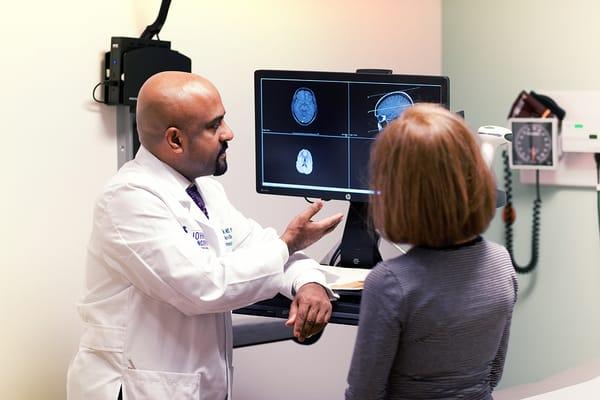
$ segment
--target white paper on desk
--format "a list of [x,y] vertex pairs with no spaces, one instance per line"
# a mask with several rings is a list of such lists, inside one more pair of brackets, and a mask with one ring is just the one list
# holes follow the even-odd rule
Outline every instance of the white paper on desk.
[[331,286],[335,289],[354,290],[360,290],[363,288],[343,287],[345,284],[351,284],[357,282],[363,282],[371,269],[355,268],[337,267],[324,265],[320,265],[318,268],[325,274],[327,284]]
[[597,377],[579,384],[574,385],[563,388],[543,394],[527,398],[522,400],[569,400],[592,399],[597,399],[600,392],[600,377]]

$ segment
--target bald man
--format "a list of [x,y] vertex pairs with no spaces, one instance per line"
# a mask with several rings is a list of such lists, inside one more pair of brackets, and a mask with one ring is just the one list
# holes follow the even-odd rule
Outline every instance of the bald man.
[[137,123],[141,147],[133,160],[125,164],[105,187],[96,204],[86,269],[86,293],[77,308],[85,325],[79,349],[69,368],[67,383],[68,399],[105,399],[146,400],[231,399],[232,359],[231,310],[273,297],[279,292],[293,299],[287,324],[300,341],[322,329],[331,315],[330,292],[326,287],[324,277],[315,267],[316,263],[299,252],[335,228],[342,218],[339,214],[315,222],[311,219],[323,205],[319,201],[294,218],[280,237],[273,229],[265,229],[241,214],[230,204],[221,185],[209,175],[222,175],[227,170],[226,149],[234,134],[224,120],[225,111],[217,89],[203,77],[183,72],[165,72],[152,76],[140,89],[137,106]]

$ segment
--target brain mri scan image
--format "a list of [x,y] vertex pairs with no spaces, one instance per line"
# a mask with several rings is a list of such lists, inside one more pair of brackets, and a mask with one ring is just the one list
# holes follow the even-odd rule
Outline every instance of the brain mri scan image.
[[316,117],[317,113],[317,108],[316,97],[314,93],[310,88],[302,87],[296,90],[293,96],[291,106],[292,114],[296,122],[301,125],[304,126],[310,125]]
[[377,119],[377,123],[379,131],[383,130],[387,124],[400,116],[405,109],[413,105],[414,103],[411,97],[405,91],[395,91],[386,94],[381,97],[376,104],[374,114]]
[[299,173],[307,175],[311,174],[313,170],[313,162],[312,155],[310,151],[306,149],[302,149],[298,154],[296,162],[296,168]]

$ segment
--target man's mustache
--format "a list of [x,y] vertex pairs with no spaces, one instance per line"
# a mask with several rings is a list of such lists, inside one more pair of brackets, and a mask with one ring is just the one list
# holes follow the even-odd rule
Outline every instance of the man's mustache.
[[226,152],[226,151],[228,147],[228,146],[227,142],[223,142],[221,149],[219,153],[219,155],[220,155]]

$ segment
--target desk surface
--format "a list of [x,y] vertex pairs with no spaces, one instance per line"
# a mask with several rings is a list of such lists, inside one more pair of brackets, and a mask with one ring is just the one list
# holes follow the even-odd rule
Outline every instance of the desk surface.
[[[360,291],[354,292],[340,292],[340,298],[336,301],[332,302],[332,315],[329,323],[343,324],[348,325],[358,325],[360,302]],[[240,314],[262,316],[267,317],[288,318],[291,301],[283,295],[277,295],[276,297],[239,309],[232,311],[235,313]]]

